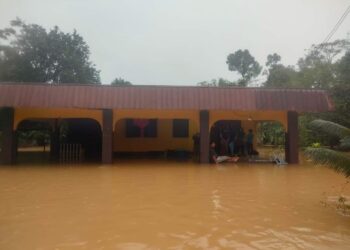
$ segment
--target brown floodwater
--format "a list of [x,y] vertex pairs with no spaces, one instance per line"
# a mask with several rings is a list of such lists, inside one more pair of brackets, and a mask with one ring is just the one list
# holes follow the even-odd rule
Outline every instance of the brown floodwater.
[[342,191],[346,178],[326,168],[307,165],[280,167],[267,164],[227,164],[218,166],[212,165],[201,166],[191,163],[152,161],[130,161],[116,163],[112,166],[93,165],[79,166],[32,166],[0,167],[0,249],[182,249],[350,249],[350,217],[343,216],[331,206],[325,206],[321,202],[340,193],[349,194],[348,186]]

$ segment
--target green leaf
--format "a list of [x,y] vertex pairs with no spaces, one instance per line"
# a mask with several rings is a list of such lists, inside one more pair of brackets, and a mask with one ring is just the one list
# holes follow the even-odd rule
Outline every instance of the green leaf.
[[329,135],[334,136],[341,139],[342,138],[349,136],[350,136],[350,129],[346,128],[346,127],[333,122],[332,122],[319,119],[311,122],[310,125],[311,127],[320,131],[328,134]]
[[350,175],[350,157],[349,157],[343,153],[323,148],[307,148],[305,151],[306,156],[310,158],[317,164],[325,165],[339,173],[341,173],[347,177],[349,177]]
[[350,150],[350,137],[347,137],[343,139],[340,141],[340,144],[339,149],[345,151]]

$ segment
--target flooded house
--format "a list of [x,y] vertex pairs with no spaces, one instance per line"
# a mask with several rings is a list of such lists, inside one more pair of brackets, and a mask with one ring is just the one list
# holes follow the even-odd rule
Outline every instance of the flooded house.
[[[327,92],[323,90],[305,89],[287,89],[224,87],[170,86],[125,86],[54,84],[37,84],[1,83],[0,88],[0,97],[2,141],[2,149],[1,156],[3,164],[14,164],[16,160],[17,144],[16,131],[22,129],[28,129],[36,123],[43,123],[50,132],[50,153],[52,158],[58,160],[65,150],[80,152],[83,148],[86,159],[91,157],[100,161],[105,164],[111,164],[115,158],[122,154],[145,153],[193,152],[197,146],[200,163],[209,163],[209,144],[212,139],[211,132],[215,126],[227,126],[245,131],[252,130],[255,134],[258,123],[264,121],[276,121],[283,125],[285,132],[285,158],[290,164],[298,164],[298,114],[308,112],[322,112],[332,110],[333,105]],[[60,133],[62,124],[69,124],[69,131],[66,135],[66,142],[62,142]]]

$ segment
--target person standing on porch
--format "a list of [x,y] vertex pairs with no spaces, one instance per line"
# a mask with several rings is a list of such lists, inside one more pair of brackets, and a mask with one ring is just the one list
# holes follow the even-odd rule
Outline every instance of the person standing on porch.
[[235,145],[236,137],[235,132],[232,127],[231,129],[228,142],[228,146],[230,155],[233,156],[235,153],[235,148],[236,150],[235,146],[237,145]]

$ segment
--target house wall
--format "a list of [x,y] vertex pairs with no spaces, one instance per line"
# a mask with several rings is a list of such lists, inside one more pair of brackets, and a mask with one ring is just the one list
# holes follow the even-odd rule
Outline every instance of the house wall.
[[193,145],[192,137],[198,130],[198,126],[193,120],[189,120],[189,136],[186,138],[174,138],[172,133],[173,131],[173,119],[157,119],[157,136],[150,138],[140,137],[134,138],[126,137],[126,120],[123,119],[118,121],[115,126],[114,132],[113,149],[114,152],[138,152],[159,151],[174,150],[179,149],[188,151],[192,151]]
[[[114,130],[113,143],[113,151],[118,151],[122,152],[129,151],[133,152],[156,151],[173,150],[175,149],[192,150],[193,146],[192,137],[195,133],[199,132],[199,110],[139,110],[113,110],[113,126]],[[216,121],[223,120],[241,120],[242,127],[246,133],[251,129],[256,133],[256,125],[258,121],[278,121],[287,129],[287,111],[209,111],[209,122],[210,128]],[[88,109],[71,109],[61,108],[57,109],[39,108],[15,108],[14,130],[22,120],[29,119],[42,119],[53,118],[57,119],[72,118],[88,118],[96,120],[102,126],[102,110]],[[158,134],[156,138],[127,138],[125,134],[125,118],[138,119],[158,119]],[[189,138],[172,138],[172,119],[189,119]],[[255,145],[256,143],[256,136],[255,137]]]

